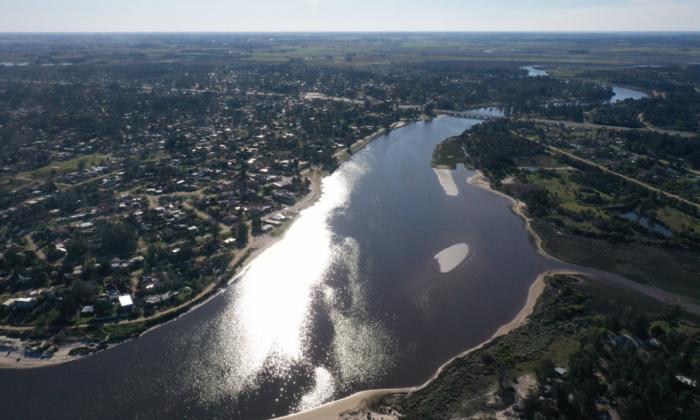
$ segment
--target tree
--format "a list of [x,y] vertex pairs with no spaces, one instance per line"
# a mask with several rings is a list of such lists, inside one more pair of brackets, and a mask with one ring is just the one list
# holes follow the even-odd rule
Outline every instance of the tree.
[[252,231],[253,234],[259,234],[261,231],[262,226],[262,222],[261,218],[259,214],[254,214],[251,221]]
[[636,336],[641,339],[645,339],[648,338],[649,322],[646,316],[642,312],[635,315],[633,322],[633,331]]
[[249,231],[248,225],[245,222],[241,220],[238,224],[236,230],[236,240],[239,245],[240,246],[244,246],[247,244]]
[[677,323],[680,318],[682,314],[682,308],[677,304],[671,306],[664,314],[663,319],[673,326],[677,325]]
[[138,240],[137,235],[134,229],[124,223],[116,222],[102,221],[97,226],[98,243],[97,248],[98,254],[106,258],[114,257],[125,258],[131,255],[136,249]]

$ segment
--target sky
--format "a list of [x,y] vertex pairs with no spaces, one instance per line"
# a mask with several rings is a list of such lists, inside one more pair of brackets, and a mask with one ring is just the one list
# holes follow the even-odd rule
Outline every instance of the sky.
[[0,0],[0,32],[334,32],[357,31],[700,31],[700,0]]

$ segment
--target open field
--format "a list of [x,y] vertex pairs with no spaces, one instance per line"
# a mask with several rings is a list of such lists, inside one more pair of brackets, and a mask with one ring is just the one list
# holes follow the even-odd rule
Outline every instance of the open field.
[[92,63],[133,62],[137,61],[166,62],[255,63],[301,62],[314,65],[365,66],[445,62],[466,63],[488,63],[492,66],[507,65],[512,63],[546,65],[558,68],[556,75],[574,75],[575,71],[566,69],[573,65],[594,69],[603,69],[613,66],[655,63],[689,63],[700,62],[700,49],[697,45],[698,34],[591,34],[481,33],[403,33],[385,34],[363,33],[325,34],[319,35],[286,33],[274,34],[216,34],[153,35],[148,41],[144,41],[134,34],[104,34],[99,37],[100,48],[94,48],[87,54],[67,48],[55,52],[55,47],[64,44],[70,46],[71,38],[64,35],[36,35],[22,52],[3,47],[12,45],[19,35],[4,34],[0,39],[0,62],[31,63],[35,54],[41,64],[60,66]]
[[700,301],[700,256],[695,252],[669,249],[626,243],[611,243],[603,240],[571,235],[557,231],[544,223],[535,221],[533,227],[542,239],[544,248],[559,258],[574,263],[616,273],[633,280],[656,287]]
[[62,175],[68,173],[77,171],[82,168],[86,170],[99,165],[110,157],[106,155],[95,154],[93,155],[86,155],[63,161],[58,161],[52,162],[42,167],[29,171],[17,173],[17,177],[21,179],[28,179],[43,180],[55,175]]

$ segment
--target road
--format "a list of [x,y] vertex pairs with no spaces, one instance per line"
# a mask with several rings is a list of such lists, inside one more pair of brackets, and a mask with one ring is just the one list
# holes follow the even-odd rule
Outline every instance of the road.
[[[553,146],[547,145],[543,145],[549,150],[555,153],[560,154],[587,165],[598,169],[604,172],[623,179],[629,182],[642,187],[650,191],[678,201],[696,208],[700,211],[700,204],[691,201],[679,196],[660,189],[641,181],[619,173],[599,164]],[[540,142],[530,138],[529,140],[542,145]]]
[[666,130],[648,126],[638,128],[602,125],[585,122],[583,123],[568,121],[553,120],[533,118],[527,118],[523,117],[518,120],[553,125],[562,125],[573,128],[594,129],[601,129],[621,131],[639,130],[646,131],[651,131],[663,134],[675,135],[688,138],[697,136],[696,133],[682,131]]

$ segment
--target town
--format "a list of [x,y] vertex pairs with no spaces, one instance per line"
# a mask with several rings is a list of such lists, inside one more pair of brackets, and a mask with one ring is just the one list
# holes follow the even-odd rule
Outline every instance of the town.
[[[65,369],[66,377],[82,378],[82,366],[105,366],[98,392],[80,384],[84,402],[66,411],[67,415],[138,394],[144,406],[123,408],[127,414],[225,414],[233,418],[263,418],[306,410],[369,388],[383,389],[353,408],[361,418],[402,412],[408,418],[453,418],[505,413],[512,418],[572,417],[585,412],[584,418],[640,418],[665,411],[629,379],[652,367],[673,392],[663,398],[686,413],[697,413],[697,321],[700,314],[700,69],[698,35],[410,34],[0,34],[0,369],[23,386],[6,391],[10,396],[48,378],[25,373]],[[156,387],[178,382],[166,397],[132,384],[146,373]],[[384,387],[423,381],[427,367],[441,367],[423,387],[385,392]],[[334,180],[354,177],[338,202],[332,203]],[[54,402],[62,385],[46,387],[41,399]],[[452,360],[454,352],[479,343],[495,330],[493,337]],[[653,388],[658,381],[648,374],[641,382]],[[136,360],[144,371],[122,367]]]

